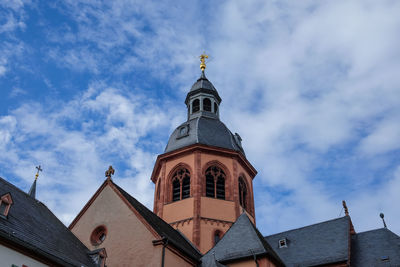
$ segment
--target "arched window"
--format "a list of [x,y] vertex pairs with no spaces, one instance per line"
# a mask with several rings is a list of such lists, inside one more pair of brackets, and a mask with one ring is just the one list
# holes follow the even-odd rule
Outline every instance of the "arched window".
[[217,178],[216,189],[216,197],[219,199],[225,199],[225,181],[224,177],[221,176]]
[[185,177],[182,182],[182,199],[188,198],[190,195],[190,177]]
[[245,209],[247,209],[247,189],[246,184],[241,176],[240,178],[239,176],[239,201],[241,206]]
[[211,112],[211,100],[209,98],[205,98],[203,101],[203,108],[206,112],[207,111]]
[[195,99],[192,104],[192,113],[198,112],[200,109],[200,103],[199,99]]
[[172,181],[172,201],[176,201],[190,197],[190,175],[189,171],[185,168],[181,168],[176,171],[173,176]]
[[220,230],[216,230],[214,233],[214,246],[221,240],[222,236],[222,232]]
[[212,166],[207,169],[205,174],[206,178],[206,196],[221,199],[225,199],[225,180],[226,176],[222,169],[216,166]]
[[218,111],[218,107],[217,103],[214,102],[214,113],[217,113]]
[[173,186],[172,195],[173,193],[172,201],[176,201],[180,200],[180,183],[179,179],[174,178],[176,179],[173,180]]

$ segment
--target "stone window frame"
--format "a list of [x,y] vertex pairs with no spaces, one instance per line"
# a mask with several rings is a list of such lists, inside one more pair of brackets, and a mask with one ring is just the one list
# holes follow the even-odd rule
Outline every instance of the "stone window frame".
[[[192,182],[192,174],[193,174],[192,170],[189,165],[182,163],[180,163],[174,167],[169,173],[167,181],[167,197],[165,203],[166,204],[179,201],[188,198],[192,197],[192,187],[193,189]],[[183,180],[182,176],[181,179],[178,178],[180,185],[180,196],[179,200],[177,200],[173,201],[173,182],[175,179],[175,173],[181,169],[185,169],[188,171],[189,177],[189,194],[186,198],[182,198],[183,190]]]
[[[232,201],[233,199],[233,189],[231,185],[233,184],[231,178],[232,177],[229,170],[224,164],[217,160],[212,160],[203,165],[201,175],[202,193],[200,194],[204,197],[208,197],[206,195],[206,172],[208,168],[212,166],[216,166],[222,169],[225,174],[225,198],[219,200],[223,200]],[[217,199],[215,195],[214,199]]]

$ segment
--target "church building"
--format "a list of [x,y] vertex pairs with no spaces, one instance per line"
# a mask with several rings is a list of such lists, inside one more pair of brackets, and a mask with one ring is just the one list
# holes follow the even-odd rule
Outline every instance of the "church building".
[[[186,95],[187,119],[172,132],[164,152],[157,157],[150,179],[155,185],[153,212],[147,208],[113,181],[114,169],[110,166],[106,173],[106,179],[72,222],[67,229],[58,228],[41,240],[17,238],[21,228],[9,222],[20,215],[26,232],[34,225],[29,222],[44,218],[34,210],[43,210],[42,204],[35,199],[34,193],[26,194],[2,179],[0,190],[1,204],[0,227],[0,257],[5,249],[15,251],[44,265],[6,265],[13,266],[164,266],[240,267],[251,266],[257,267],[304,266],[354,266],[358,267],[381,266],[400,266],[400,237],[385,227],[357,234],[344,201],[345,216],[268,236],[262,235],[256,226],[253,184],[257,171],[247,159],[239,134],[231,132],[220,119],[220,104],[222,100],[214,86],[205,76],[205,55],[201,55],[201,75]],[[65,235],[65,251],[58,249],[52,254],[51,246],[55,246],[59,230]],[[18,202],[36,203],[27,214],[17,213]],[[50,249],[39,258],[40,247]],[[65,263],[57,258],[69,259]]]

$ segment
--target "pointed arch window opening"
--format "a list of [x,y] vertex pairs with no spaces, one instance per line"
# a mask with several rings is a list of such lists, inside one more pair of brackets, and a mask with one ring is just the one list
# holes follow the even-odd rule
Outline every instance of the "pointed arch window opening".
[[209,98],[204,98],[203,101],[203,107],[204,111],[212,112],[211,111],[211,106],[212,108],[211,101]]
[[187,169],[183,168],[181,168],[174,173],[172,180],[172,200],[173,202],[181,200],[190,197],[190,173]]
[[206,171],[206,197],[208,197],[220,199],[224,200],[225,198],[225,182],[226,176],[222,169],[216,166],[210,166]]
[[239,177],[239,200],[240,204],[243,208],[247,210],[248,206],[247,205],[247,193],[248,195],[246,183],[244,181],[242,177]]

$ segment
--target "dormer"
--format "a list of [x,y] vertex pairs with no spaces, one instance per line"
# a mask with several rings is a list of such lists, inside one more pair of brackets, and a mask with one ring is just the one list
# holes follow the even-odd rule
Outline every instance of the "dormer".
[[4,194],[6,195],[1,196],[0,201],[0,216],[1,216],[6,218],[13,203],[10,193]]

